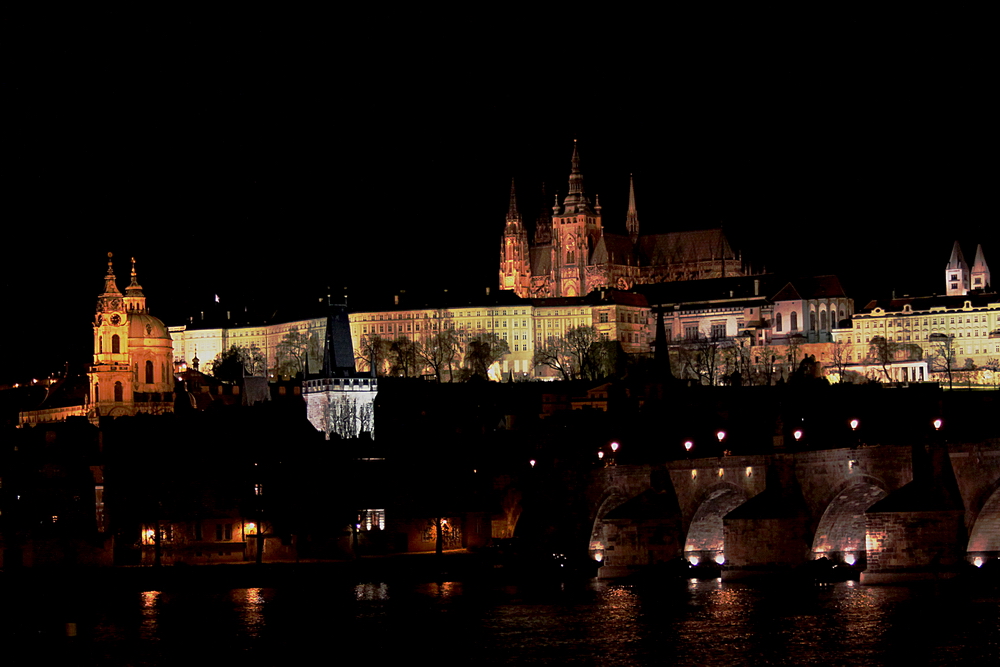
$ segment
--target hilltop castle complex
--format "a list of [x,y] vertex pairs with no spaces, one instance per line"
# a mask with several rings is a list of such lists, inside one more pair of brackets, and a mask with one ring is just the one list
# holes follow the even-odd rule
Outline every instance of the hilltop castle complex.
[[568,193],[560,204],[558,196],[550,213],[544,209],[536,223],[533,242],[529,243],[527,230],[518,207],[513,183],[500,252],[499,287],[526,298],[563,297],[584,296],[598,289],[612,288],[629,291],[634,285],[690,280],[742,276],[746,274],[740,258],[734,253],[721,229],[642,235],[635,201],[634,182],[630,180],[629,204],[625,222],[627,235],[606,232],[602,220],[602,209],[597,198],[592,202],[585,191],[578,147],[574,142]]

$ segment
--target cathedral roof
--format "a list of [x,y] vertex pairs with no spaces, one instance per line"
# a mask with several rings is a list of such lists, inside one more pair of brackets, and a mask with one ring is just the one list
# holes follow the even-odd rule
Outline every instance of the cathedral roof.
[[694,262],[717,259],[737,259],[722,229],[716,229],[667,233],[640,236],[637,245],[640,261],[645,265],[659,266],[674,263]]
[[636,265],[635,246],[628,236],[604,233],[598,241],[591,256],[591,264],[598,264],[608,263],[618,265]]

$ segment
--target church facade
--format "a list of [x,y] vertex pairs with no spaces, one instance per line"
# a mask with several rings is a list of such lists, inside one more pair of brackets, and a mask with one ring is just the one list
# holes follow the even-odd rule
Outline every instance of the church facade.
[[550,214],[545,210],[536,223],[533,241],[529,243],[527,229],[518,208],[513,183],[500,254],[499,287],[525,298],[566,297],[584,296],[598,289],[630,290],[636,285],[687,280],[744,276],[746,271],[721,229],[653,234],[641,234],[633,184],[631,180],[625,235],[607,232],[604,227],[599,199],[592,201],[585,191],[578,147],[574,144],[568,193],[561,202],[557,198]]
[[134,259],[132,266],[131,281],[123,294],[117,287],[110,252],[104,290],[98,298],[94,322],[94,360],[88,373],[90,403],[88,413],[91,419],[132,415],[140,412],[158,414],[172,411],[174,385],[172,340],[164,324],[157,318],[149,314],[146,305],[146,298],[137,280]]

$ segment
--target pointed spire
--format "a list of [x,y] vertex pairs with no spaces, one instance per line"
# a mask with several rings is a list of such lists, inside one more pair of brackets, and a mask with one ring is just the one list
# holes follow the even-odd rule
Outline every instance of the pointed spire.
[[634,186],[634,179],[632,174],[630,175],[629,201],[626,222],[626,226],[630,237],[633,243],[636,243],[639,235],[639,223],[635,201]]
[[953,269],[967,268],[967,264],[962,252],[959,242],[955,240],[949,262],[946,268]]
[[977,248],[973,266],[973,271],[985,270],[987,265],[984,256],[981,244],[977,244]]
[[131,270],[131,281],[125,293],[129,296],[142,296],[142,289],[137,280],[137,275],[135,267],[136,261],[134,257],[131,258],[132,267]]
[[584,193],[583,178],[580,166],[580,160],[578,144],[574,138],[574,148],[571,163],[571,172],[569,182],[569,190],[568,194],[564,200],[563,204],[567,212],[587,211],[591,206]]
[[510,200],[507,218],[507,223],[519,223],[522,221],[522,217],[518,211],[516,199],[515,184],[513,177],[511,180]]
[[105,282],[104,295],[121,295],[121,293],[117,287],[116,280],[113,270],[112,261],[113,253],[109,252],[107,253],[108,259],[108,266],[105,278]]

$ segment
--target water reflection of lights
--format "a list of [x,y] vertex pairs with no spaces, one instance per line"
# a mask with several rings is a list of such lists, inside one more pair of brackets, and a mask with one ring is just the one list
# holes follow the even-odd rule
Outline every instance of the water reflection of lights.
[[233,591],[234,602],[238,605],[245,630],[250,637],[257,637],[265,624],[264,615],[264,607],[265,599],[261,588],[249,588],[247,589],[237,589]]
[[140,635],[143,640],[157,640],[159,612],[157,603],[161,595],[161,591],[144,591],[140,593],[142,608],[142,618],[140,630]]
[[361,601],[388,600],[389,596],[388,585],[384,582],[378,583],[365,583],[356,585],[354,591],[356,600]]

